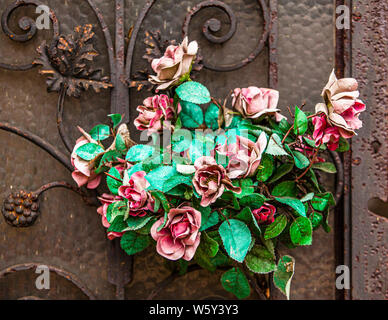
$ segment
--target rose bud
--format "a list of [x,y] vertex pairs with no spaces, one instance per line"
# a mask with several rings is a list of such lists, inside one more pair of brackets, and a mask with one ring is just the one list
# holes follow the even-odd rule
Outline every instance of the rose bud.
[[273,223],[275,219],[274,218],[275,212],[276,214],[276,208],[272,205],[267,203],[263,203],[265,204],[258,209],[253,210],[252,212],[256,220],[259,225],[268,225]]

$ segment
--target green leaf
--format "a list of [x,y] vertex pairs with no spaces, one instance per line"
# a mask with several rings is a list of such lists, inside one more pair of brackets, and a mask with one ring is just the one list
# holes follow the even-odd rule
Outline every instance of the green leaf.
[[240,203],[241,206],[248,206],[254,209],[259,208],[263,205],[266,200],[266,199],[263,195],[259,194],[250,194],[252,195],[243,196],[245,197],[241,198]]
[[76,154],[81,158],[87,161],[93,160],[95,158],[99,155],[104,152],[104,149],[100,146],[97,144],[92,143],[88,143],[81,146],[76,150]]
[[328,162],[324,162],[322,163],[316,163],[311,167],[314,169],[319,170],[324,172],[333,174],[337,172],[336,166],[332,163]]
[[300,169],[304,169],[308,167],[310,165],[310,161],[309,160],[305,155],[298,151],[293,151],[293,155],[296,167]]
[[313,169],[310,169],[308,175],[307,175],[310,179],[316,189],[320,192],[321,192],[320,186],[319,185],[318,180],[315,173]]
[[299,217],[291,224],[290,229],[290,234],[291,240],[295,245],[302,246],[311,245],[312,243],[312,226],[311,221],[307,218],[303,217]]
[[281,156],[283,155],[287,156],[288,154],[284,149],[281,142],[281,138],[275,133],[274,133],[269,140],[268,146],[266,150],[266,153],[274,156]]
[[266,182],[272,175],[274,171],[275,167],[274,166],[274,161],[272,156],[268,154],[263,154],[260,164],[260,166],[257,175],[257,180],[262,182]]
[[277,269],[274,273],[273,278],[274,285],[287,297],[288,301],[290,297],[290,291],[291,281],[294,274],[294,270],[295,262],[294,258],[286,255],[281,258],[278,263]]
[[316,194],[312,200],[311,201],[312,206],[315,210],[323,212],[324,211],[330,207],[328,206],[334,206],[335,204],[335,200],[332,194],[333,193],[328,192],[327,193],[321,194]]
[[273,176],[269,182],[271,184],[277,181],[283,177],[284,176],[291,172],[294,166],[294,164],[288,162],[281,165],[281,166],[277,168]]
[[252,179],[248,178],[247,179],[235,180],[233,180],[233,185],[241,188],[241,190],[242,190],[240,194],[236,194],[237,199],[238,198],[242,198],[248,195],[250,195],[254,193],[254,188]]
[[220,251],[219,250],[215,257],[210,259],[211,263],[215,266],[218,267],[225,267],[230,266],[231,262],[230,258],[229,258],[224,254]]
[[204,231],[211,227],[216,225],[217,223],[218,225],[219,219],[218,212],[214,211],[213,213],[210,207],[201,207],[200,205],[198,209],[201,213],[201,226],[200,231]]
[[261,234],[261,229],[256,220],[250,208],[248,207],[246,207],[237,215],[233,218],[240,220],[244,222],[249,226],[251,227],[251,230],[253,230],[255,235],[260,236]]
[[157,232],[159,232],[165,227],[168,220],[168,211],[165,211],[162,223],[157,229]]
[[100,124],[96,126],[95,126],[89,133],[92,138],[92,139],[102,141],[110,137],[110,128],[108,125],[104,125]]
[[330,233],[331,231],[331,226],[329,224],[329,213],[330,213],[329,209],[326,209],[324,213],[323,221],[322,222],[322,226],[326,233]]
[[137,163],[128,170],[127,170],[129,178],[130,177],[135,173],[141,171],[145,171],[145,170],[142,165],[141,163]]
[[172,148],[174,152],[179,153],[188,150],[191,144],[192,140],[192,136],[190,132],[184,129],[175,129],[173,134],[172,136],[173,148]]
[[201,235],[201,240],[200,244],[197,249],[195,255],[195,260],[200,266],[213,272],[216,270],[216,266],[211,262],[211,258],[215,257],[218,252],[219,248],[218,242],[209,237],[207,233],[203,232]]
[[106,152],[101,159],[100,162],[99,166],[101,166],[111,162],[116,162],[119,157],[120,159],[121,154],[117,151],[115,150],[111,150],[107,152]]
[[320,213],[315,211],[310,214],[309,218],[312,224],[312,226],[314,230],[318,228],[321,225],[323,221],[323,215]]
[[217,105],[216,105],[212,103],[207,109],[205,115],[205,122],[207,127],[213,130],[217,130],[219,127],[218,123],[218,119],[220,111]]
[[129,216],[126,220],[127,228],[126,227],[125,231],[132,231],[140,229],[146,225],[152,218],[152,216],[148,216],[140,217]]
[[240,205],[235,193],[230,191],[225,191],[222,195],[220,199],[230,203],[233,204],[234,209],[236,210],[240,210]]
[[284,181],[276,185],[272,191],[272,194],[273,196],[282,197],[286,196],[291,197],[296,197],[298,190],[295,181]]
[[162,190],[165,193],[169,192],[169,191],[178,186],[183,184],[186,185],[191,186],[192,184],[192,177],[190,176],[185,176],[178,174],[171,177],[167,180],[164,182]]
[[223,222],[219,228],[219,233],[223,242],[225,249],[231,258],[239,262],[243,262],[246,255],[248,251],[249,246],[251,242],[251,234],[248,227],[242,221],[231,219]]
[[239,299],[243,299],[249,297],[251,291],[248,280],[242,271],[238,268],[232,268],[224,273],[221,278],[221,283],[225,290],[235,295]]
[[200,106],[197,105],[193,103],[183,101],[179,104],[181,104],[182,110],[179,115],[179,116],[182,121],[183,128],[184,127],[194,129],[200,127],[203,123],[203,112]]
[[152,190],[151,195],[161,203],[164,211],[168,213],[170,210],[170,205],[166,197],[162,192],[157,191],[153,191]]
[[112,176],[115,177],[121,181],[119,181],[109,176],[107,176],[107,185],[109,189],[111,192],[112,193],[116,195],[118,194],[118,188],[122,185],[122,181],[120,173],[116,168],[111,168],[108,173]]
[[170,166],[162,166],[153,170],[147,174],[145,178],[148,180],[151,185],[151,187],[158,190],[163,191],[163,187],[165,182],[166,181],[171,177],[178,174],[174,167]]
[[124,217],[127,210],[127,202],[125,201],[117,201],[113,203],[112,203],[108,206],[107,211],[106,217],[108,222],[111,223],[119,216],[122,216],[122,220],[124,220]]
[[308,120],[306,114],[302,111],[296,106],[295,109],[294,131],[294,133],[297,135],[302,135],[307,131],[308,127]]
[[136,232],[141,234],[144,235],[149,235],[152,227],[154,224],[158,219],[157,217],[153,216],[152,216],[150,220],[142,227],[136,230]]
[[268,249],[263,246],[259,245],[255,245],[249,252],[246,257],[245,263],[249,270],[255,273],[262,274],[266,274],[271,272],[276,269],[275,257],[272,253],[268,251]]
[[120,152],[123,153],[125,153],[127,151],[127,147],[123,138],[120,133],[116,135],[115,144],[115,149]]
[[113,129],[114,129],[121,123],[123,116],[120,114],[111,114],[107,116],[110,117],[113,125]]
[[309,201],[313,199],[314,195],[314,193],[312,192],[307,194],[300,200],[302,203]]
[[306,217],[306,211],[305,207],[302,202],[298,199],[290,197],[275,197],[275,200],[283,204],[285,204],[295,209],[298,214],[304,217]]
[[111,224],[107,231],[110,232],[117,232],[119,233],[124,231],[127,226],[126,223],[125,223],[122,215],[118,215]]
[[131,162],[135,162],[144,161],[144,160],[149,158],[154,154],[155,150],[156,149],[152,146],[146,145],[136,145],[131,148],[128,151],[126,155],[126,160],[130,161]]
[[197,82],[192,81],[188,81],[179,86],[176,90],[176,94],[178,95],[181,100],[197,104],[205,104],[210,102],[211,100],[210,93],[206,87],[201,84]]
[[[315,141],[315,140],[310,139],[306,137],[303,137],[303,138],[307,145],[311,147],[312,148],[317,148]],[[327,150],[327,147],[323,144],[321,144],[319,148],[319,150],[323,150],[323,151]]]
[[341,153],[346,152],[350,150],[350,146],[349,141],[342,137],[340,137],[339,144],[339,146],[336,151]]
[[121,239],[121,247],[128,255],[132,255],[142,251],[147,248],[150,243],[150,238],[148,235],[144,235],[134,232],[126,232]]
[[267,227],[264,234],[264,239],[267,240],[274,238],[275,238],[281,234],[287,225],[287,218],[285,215],[281,215],[277,217],[274,222]]
[[283,134],[286,134],[289,130],[291,128],[291,124],[288,123],[286,119],[282,119],[280,122],[278,127],[280,131],[282,131]]

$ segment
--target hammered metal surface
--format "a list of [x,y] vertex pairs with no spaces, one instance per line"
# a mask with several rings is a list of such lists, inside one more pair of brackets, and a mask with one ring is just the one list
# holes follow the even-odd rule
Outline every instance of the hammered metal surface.
[[354,26],[353,39],[353,76],[360,81],[360,90],[367,106],[367,111],[362,115],[363,127],[353,140],[352,147],[353,151],[352,182],[351,196],[353,200],[352,205],[352,299],[369,299],[378,300],[388,299],[388,220],[368,210],[368,201],[377,197],[383,203],[382,211],[388,212],[387,202],[388,198],[388,120],[387,116],[388,94],[387,90],[388,68],[388,2],[375,0],[369,1],[361,0],[355,2],[353,10],[353,22]]
[[314,110],[315,104],[322,101],[320,95],[323,87],[327,82],[329,76],[334,66],[334,51],[333,10],[334,6],[332,0],[278,0],[279,8],[279,31],[278,50],[279,76],[280,104],[282,107],[300,105],[306,100],[306,110]]
[[[53,190],[46,193],[41,200],[41,215],[34,226],[25,230],[16,230],[0,220],[0,268],[24,262],[36,261],[61,267],[77,275],[80,279],[98,298],[109,299],[114,298],[114,289],[107,279],[108,260],[105,232],[94,209],[86,206],[78,196],[66,190]],[[315,1],[311,13],[306,0],[297,1],[279,1],[280,19],[280,34],[285,33],[279,44],[280,88],[282,92],[282,106],[299,103],[302,98],[319,97],[319,89],[329,73],[333,54],[330,1]],[[0,70],[0,119],[32,131],[55,145],[61,145],[55,122],[57,95],[45,93],[45,79],[34,70],[22,73]],[[11,191],[22,189],[32,190],[49,181],[59,180],[72,181],[69,172],[41,150],[20,138],[0,131],[0,141],[7,141],[0,154],[4,164],[0,168],[1,189],[0,199],[4,199]],[[237,32],[231,40],[222,45],[210,44],[200,33],[204,21],[215,15],[224,23],[220,32],[227,32],[228,24],[223,13],[216,9],[207,9],[194,17],[189,29],[190,40],[198,40],[207,59],[214,64],[218,62],[226,63],[245,58],[255,46],[263,30],[262,12],[256,0],[227,1],[232,8],[238,20]],[[297,271],[293,287],[293,298],[333,298],[334,281],[330,280],[333,273],[333,236],[319,232],[314,243],[316,250],[313,255],[310,247],[291,252],[297,260]],[[155,3],[140,30],[135,51],[133,70],[145,68],[147,63],[142,59],[145,47],[143,43],[145,31],[159,29],[165,37],[181,40],[181,28],[186,13],[200,1],[183,0],[172,6],[173,1],[162,0]],[[224,73],[203,70],[197,80],[207,85],[215,97],[224,98],[233,87],[254,85],[262,87],[268,86],[268,52],[266,47],[254,61],[240,70]],[[74,126],[79,125],[88,130],[96,123],[107,122],[106,116],[110,111],[110,92],[99,93],[85,92],[79,100],[67,98],[65,105],[64,127],[72,139],[79,137]],[[76,25],[93,23],[97,41],[95,47],[102,55],[96,59],[96,66],[103,67],[106,75],[110,75],[106,47],[103,35],[96,18],[86,1],[50,0],[50,5],[55,11],[59,19],[62,33],[69,34]],[[233,298],[221,288],[218,277],[205,271],[196,271],[176,280],[157,295],[158,299],[170,299]],[[157,256],[152,247],[135,259],[134,280],[126,289],[126,299],[146,298],[158,282],[169,274],[163,259]],[[0,33],[0,60],[7,63],[26,63],[33,60],[35,48],[43,38],[50,39],[52,33],[45,31],[29,42],[30,50],[25,51],[25,45],[13,42]],[[38,294],[30,287],[24,287],[25,281],[35,282],[35,274],[28,273],[19,275],[13,274],[0,281],[0,295],[12,286],[18,290],[6,297],[20,297]],[[126,1],[126,32],[132,27],[145,1]],[[96,0],[110,30],[114,35],[114,1]],[[79,297],[80,293],[70,283],[62,282],[63,288],[49,297],[54,298],[66,298]],[[131,120],[136,117],[135,108],[148,93],[131,90]],[[309,282],[308,275],[317,274],[319,281]],[[6,6],[12,0],[2,0],[0,9]],[[303,68],[302,61],[310,61],[309,68]],[[310,23],[316,32],[307,31]],[[302,81],[309,86],[300,90]],[[298,31],[309,39],[306,43]],[[20,15],[29,9],[22,9]],[[309,48],[302,47],[309,42]],[[310,96],[314,89],[316,94]]]
[[[279,25],[278,56],[280,104],[287,118],[289,114],[285,111],[286,106],[300,105],[305,99],[306,103],[305,111],[313,111],[316,103],[321,101],[321,91],[333,67],[334,48],[333,35],[333,0],[278,0],[279,6]],[[298,248],[293,250],[281,249],[281,253],[288,253],[296,259],[295,274],[292,284],[291,299],[335,299],[335,273],[334,234],[333,230],[329,235],[321,229],[314,233],[313,247]],[[333,227],[333,220],[331,216],[330,223]]]

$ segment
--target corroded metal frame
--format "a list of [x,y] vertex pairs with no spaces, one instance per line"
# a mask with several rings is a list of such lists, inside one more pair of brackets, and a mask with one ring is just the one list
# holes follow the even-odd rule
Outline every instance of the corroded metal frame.
[[[132,30],[129,43],[126,48],[125,41],[124,18],[125,0],[115,0],[115,30],[114,41],[103,15],[94,0],[85,0],[96,16],[103,33],[109,61],[109,80],[100,79],[97,84],[100,88],[111,89],[111,112],[123,114],[126,119],[130,119],[130,92],[135,46],[141,26],[146,17],[156,0],[148,0],[138,16]],[[269,85],[273,88],[277,87],[278,77],[277,54],[277,0],[257,0],[264,17],[264,31],[255,48],[246,58],[233,64],[216,66],[203,61],[203,66],[211,71],[226,72],[239,69],[247,65],[255,59],[267,44],[269,49]],[[74,95],[74,91],[69,90],[67,84],[63,83],[60,88],[56,90],[59,94],[57,114],[58,131],[65,147],[65,153],[34,134],[22,129],[16,128],[6,123],[0,123],[0,129],[10,132],[30,141],[47,152],[71,172],[73,168],[69,159],[71,144],[62,127],[62,122],[66,95]],[[218,44],[226,42],[235,35],[237,20],[233,10],[226,4],[217,0],[205,0],[195,5],[186,15],[182,28],[182,36],[188,35],[189,26],[192,18],[202,9],[210,7],[218,7],[228,16],[230,27],[227,33],[220,37],[214,34],[221,29],[221,22],[216,18],[209,19],[203,26],[203,35],[209,42]],[[133,258],[126,255],[121,249],[118,241],[112,241],[109,245],[109,263],[108,278],[109,282],[116,286],[116,298],[125,299],[125,286],[132,281]],[[33,5],[37,6],[45,4],[38,0],[16,0],[8,6],[1,16],[1,23],[3,31],[12,41],[25,42],[31,39],[36,34],[37,30],[35,23],[31,18],[24,17],[19,20],[19,26],[25,33],[21,35],[14,34],[9,27],[8,23],[14,11],[23,6]],[[87,204],[95,205],[96,194],[75,187],[65,182],[53,182],[45,185],[30,194],[37,198],[48,189],[60,187],[68,188],[80,194]],[[341,198],[343,187],[343,170],[341,160],[337,153],[331,153],[338,170],[336,197],[337,201]],[[36,62],[24,65],[11,65],[0,62],[0,68],[15,71],[23,71],[31,69],[37,66]],[[155,298],[161,289],[172,282],[179,274],[173,273],[158,284],[153,292],[149,295],[150,299]],[[61,38],[59,23],[54,11],[50,10],[50,16],[53,26],[53,42]],[[85,292],[89,298],[94,298],[88,289],[78,281],[74,281],[72,276],[68,276],[65,271],[52,267],[55,272],[64,275]],[[35,264],[27,263],[22,265],[11,267],[4,271],[0,271],[0,278],[8,273],[32,268]],[[88,88],[91,78],[77,79],[83,83],[83,89]],[[261,291],[253,284],[259,298],[265,299]],[[195,271],[197,266],[193,266],[187,271]]]

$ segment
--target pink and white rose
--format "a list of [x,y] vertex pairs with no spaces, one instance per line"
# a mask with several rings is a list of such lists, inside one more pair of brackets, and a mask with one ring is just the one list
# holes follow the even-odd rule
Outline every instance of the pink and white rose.
[[118,192],[119,196],[128,200],[129,208],[129,215],[142,217],[146,215],[148,211],[153,211],[154,205],[154,201],[151,195],[147,190],[150,185],[148,181],[145,178],[147,172],[141,171],[134,173],[126,183],[119,187]]
[[163,128],[163,122],[168,121],[174,118],[175,113],[173,105],[173,100],[166,95],[155,95],[155,96],[146,98],[143,102],[143,105],[137,107],[137,111],[139,112],[139,116],[133,121],[137,129],[142,131],[144,130],[148,130],[150,135],[155,132],[160,132]]
[[334,126],[330,126],[328,121],[326,115],[321,115],[313,118],[312,123],[313,121],[314,128],[313,139],[315,140],[316,146],[320,146],[322,144],[327,144],[328,150],[334,151],[338,148],[341,135],[340,128]]
[[265,134],[263,131],[260,135],[256,142],[254,142],[249,139],[245,137],[239,136],[236,137],[236,142],[228,145],[226,142],[223,146],[217,146],[217,152],[222,155],[229,156],[229,162],[227,168],[227,174],[230,179],[253,177],[256,172],[260,164],[261,158],[266,148],[267,144],[267,139]]
[[193,208],[188,206],[181,206],[181,207],[170,210],[167,216],[167,221],[164,227],[159,231],[156,230],[164,223],[164,217],[160,218],[151,228],[151,235],[157,243],[156,249],[159,254],[164,257],[171,260],[177,260],[182,258],[187,261],[190,261],[194,256],[200,241],[200,237],[201,233],[199,231],[201,224],[201,213]]
[[366,106],[362,101],[358,99],[360,94],[358,90],[358,83],[356,79],[351,78],[337,79],[333,70],[328,83],[323,90],[322,95],[324,97],[325,103],[320,103],[316,105],[316,113],[324,113],[330,126],[338,127],[340,135],[345,138],[350,138],[355,134],[355,130],[362,128],[362,122],[359,118],[360,113],[366,110]]
[[101,181],[101,175],[95,174],[93,167],[93,160],[87,161],[81,158],[76,154],[76,150],[80,147],[90,142],[86,137],[80,137],[76,142],[76,144],[71,155],[71,162],[75,170],[72,173],[72,177],[79,187],[85,186],[89,189],[94,189],[98,187]]
[[190,72],[191,70],[192,63],[198,51],[198,45],[196,41],[188,43],[188,39],[186,36],[181,45],[169,45],[163,57],[152,60],[152,68],[156,74],[149,77],[149,81],[154,84],[158,85],[157,90],[164,90],[174,85],[178,84],[181,77]]
[[232,95],[233,99],[232,103],[234,108],[245,118],[256,119],[266,114],[275,115],[276,121],[280,121],[286,118],[279,113],[280,110],[277,108],[279,99],[279,92],[276,90],[263,88],[259,88],[252,86],[247,88],[236,88]]
[[[109,194],[103,194],[102,196],[98,198],[102,205],[97,209],[97,211],[102,217],[102,224],[105,228],[109,228],[110,224],[107,219],[106,214],[107,216],[107,210],[109,205],[115,202],[123,200],[122,199],[122,197]],[[108,232],[107,237],[111,240],[115,239],[116,238],[121,238],[124,233],[120,232]]]
[[201,207],[206,207],[215,202],[224,192],[225,188],[232,191],[237,193],[241,193],[241,188],[234,186],[231,181],[227,174],[226,169],[222,166],[217,164],[216,160],[211,157],[206,156],[199,158],[195,161],[194,166],[196,170],[194,176],[193,180],[193,184],[197,193],[202,197],[201,202]]

